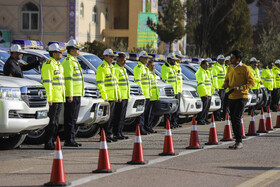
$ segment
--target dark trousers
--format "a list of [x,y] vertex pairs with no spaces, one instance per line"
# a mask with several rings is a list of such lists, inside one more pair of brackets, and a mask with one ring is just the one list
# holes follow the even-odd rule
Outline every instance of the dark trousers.
[[236,138],[236,142],[242,142],[242,136],[241,121],[241,117],[244,111],[245,106],[248,100],[248,99],[243,98],[245,99],[229,99],[229,103],[230,117],[235,138]]
[[206,96],[202,97],[201,96],[201,100],[203,104],[202,110],[199,114],[198,112],[196,119],[198,123],[205,123],[205,122],[207,119],[208,112],[210,107],[211,102],[211,98],[209,97],[204,97]]
[[[252,109],[254,113],[258,106],[256,103],[256,105],[249,107],[248,115],[249,114],[250,116]],[[255,95],[256,93],[256,95],[258,99],[259,90],[258,89],[254,89],[252,90]]]
[[154,113],[155,106],[157,102],[155,101],[150,101],[149,107],[150,109],[149,114],[147,118],[147,124],[146,129],[148,130],[152,130],[153,127]]
[[151,112],[150,107],[150,99],[146,99],[145,102],[145,107],[144,112],[140,115],[139,124],[139,125],[141,129],[143,128],[147,128],[148,126],[148,117]]
[[271,104],[270,106],[271,110],[276,111],[278,110],[278,106],[280,94],[280,89],[278,88],[277,88],[273,90],[272,93],[272,99]]
[[223,116],[225,120],[226,118],[226,113],[230,114],[229,113],[229,97],[228,99],[229,96],[230,95],[226,93],[225,95],[223,107]]
[[58,131],[59,121],[59,117],[62,107],[62,103],[53,103],[49,108],[48,116],[50,119],[49,123],[45,129],[45,144],[51,146],[53,146],[55,141],[56,141]]
[[114,117],[113,124],[114,122],[113,130],[113,134],[117,136],[121,135],[124,127],[126,112],[127,111],[128,99],[124,99],[126,100],[122,100],[122,102],[119,102],[115,103],[115,108]]
[[66,102],[64,105],[64,126],[65,138],[65,142],[70,143],[74,143],[75,141],[75,134],[77,129],[77,125],[76,124],[80,108],[81,101],[81,97],[79,96],[75,96],[74,95],[72,103],[68,102],[68,97],[66,97]]
[[224,111],[221,110],[224,109],[225,92],[225,89],[220,89],[218,93],[221,100],[221,108],[218,110],[214,112],[215,119],[219,119],[224,118],[225,114],[224,115]]
[[113,125],[114,125],[113,122],[115,111],[116,102],[114,101],[109,101],[110,109],[110,115],[109,120],[105,123],[100,125],[100,131],[103,128],[105,132],[106,137],[107,136],[111,136],[112,135]]

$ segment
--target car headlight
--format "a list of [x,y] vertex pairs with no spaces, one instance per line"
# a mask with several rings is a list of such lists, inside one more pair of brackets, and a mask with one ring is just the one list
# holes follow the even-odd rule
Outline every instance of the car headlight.
[[193,97],[190,91],[186,90],[182,90],[182,94],[185,98],[186,97],[192,98]]
[[11,100],[21,100],[21,93],[19,88],[12,88],[4,87],[0,87],[0,99]]
[[159,96],[166,96],[165,90],[164,87],[163,88],[159,88]]

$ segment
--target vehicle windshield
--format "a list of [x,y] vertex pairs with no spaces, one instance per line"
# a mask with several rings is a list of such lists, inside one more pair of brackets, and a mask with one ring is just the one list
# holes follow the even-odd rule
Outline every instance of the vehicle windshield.
[[191,70],[186,67],[182,65],[180,65],[181,67],[182,72],[188,79],[192,80],[196,80],[196,76],[195,75]]
[[97,69],[100,64],[102,64],[102,60],[98,57],[94,55],[83,55],[84,59],[85,58]]
[[0,52],[0,60],[3,60],[1,61],[6,62],[7,60],[10,56],[10,54],[6,52]]
[[134,67],[138,64],[137,63],[133,62],[126,62],[126,66],[127,64],[133,71]]

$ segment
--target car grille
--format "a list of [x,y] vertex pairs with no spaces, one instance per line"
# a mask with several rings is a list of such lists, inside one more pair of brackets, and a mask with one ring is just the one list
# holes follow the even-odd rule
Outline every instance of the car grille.
[[47,99],[46,92],[44,88],[45,87],[41,87],[37,86],[39,87],[22,87],[21,90],[21,96],[23,100],[30,108],[45,107],[47,103]]
[[174,92],[172,87],[166,87],[165,90],[166,96],[169,96],[174,97],[174,95],[175,97]]
[[190,91],[193,97],[198,98],[199,96],[198,92],[196,91]]
[[133,95],[142,95],[142,92],[139,86],[131,86],[130,90],[130,94]]
[[144,105],[145,101],[146,100],[142,99],[140,100],[136,100],[133,106],[133,108],[137,108],[137,106],[142,105]]
[[85,89],[85,97],[100,98],[101,96],[97,88],[87,87]]

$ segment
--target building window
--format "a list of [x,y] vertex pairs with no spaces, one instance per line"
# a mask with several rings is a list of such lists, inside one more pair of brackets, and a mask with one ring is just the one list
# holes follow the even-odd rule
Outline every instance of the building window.
[[80,8],[80,13],[81,17],[84,17],[84,5],[85,4],[81,3]]
[[105,10],[105,18],[108,22],[109,18],[109,12],[107,7]]
[[30,31],[34,31],[38,30],[39,26],[39,11],[38,7],[34,4],[30,2],[28,3],[26,3],[22,8],[22,30]]
[[97,24],[97,8],[95,5],[92,12],[92,21]]

